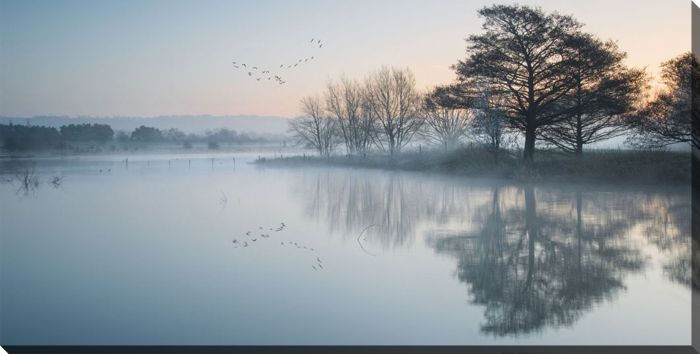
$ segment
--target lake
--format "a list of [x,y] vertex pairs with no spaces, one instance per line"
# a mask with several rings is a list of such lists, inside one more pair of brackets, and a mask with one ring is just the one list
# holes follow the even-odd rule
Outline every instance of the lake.
[[[501,345],[512,344],[689,345],[691,338],[690,241],[690,188],[551,185],[532,185],[397,171],[310,167],[274,168],[252,164],[258,153],[230,154],[160,154],[85,156],[0,160],[5,183],[0,184],[0,343],[4,345],[37,344],[436,344]],[[33,170],[39,183],[23,188],[16,171]]]

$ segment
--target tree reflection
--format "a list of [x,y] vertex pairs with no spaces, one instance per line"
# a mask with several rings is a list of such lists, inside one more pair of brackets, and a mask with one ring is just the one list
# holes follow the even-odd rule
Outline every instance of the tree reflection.
[[589,210],[584,207],[581,192],[575,194],[575,218],[567,218],[561,207],[555,207],[544,211],[538,210],[534,188],[526,187],[523,192],[525,203],[524,210],[515,203],[504,210],[498,189],[494,190],[489,212],[478,232],[440,238],[432,238],[427,241],[439,252],[450,254],[458,258],[458,278],[470,285],[472,299],[474,303],[486,306],[483,332],[499,336],[525,334],[550,326],[557,327],[570,325],[595,304],[612,297],[625,286],[622,281],[623,274],[641,269],[643,261],[639,253],[624,236],[631,225],[628,219],[609,216],[604,210]]
[[[485,307],[481,331],[497,336],[517,336],[552,328],[570,326],[597,304],[611,300],[625,290],[625,277],[660,259],[668,278],[690,284],[689,206],[685,197],[676,193],[603,192],[560,189],[552,192],[531,187],[504,187],[455,179],[425,178],[409,174],[324,170],[305,172],[296,188],[310,217],[326,221],[333,234],[346,235],[354,240],[364,229],[370,252],[375,253],[376,247],[389,248],[404,246],[414,241],[417,235],[424,234],[428,246],[457,260],[457,278],[468,285],[472,303]],[[648,262],[646,257],[653,257],[654,262]]]
[[[693,285],[692,264],[691,215],[690,201],[682,198],[662,197],[651,197],[641,206],[639,218],[643,220],[642,225],[644,236],[661,251],[663,257],[663,265],[664,273],[672,280],[687,286]],[[697,288],[697,278],[694,284]]]
[[461,219],[463,215],[470,214],[471,206],[479,202],[482,197],[487,197],[479,188],[478,192],[459,184],[438,180],[430,182],[399,173],[381,174],[381,178],[351,173],[341,173],[336,170],[329,170],[320,172],[304,173],[298,183],[296,192],[303,199],[305,212],[312,218],[327,221],[332,233],[338,233],[350,238],[356,238],[364,229],[367,242],[385,249],[409,245],[415,238],[419,224],[428,221],[434,224],[448,223],[452,219]]

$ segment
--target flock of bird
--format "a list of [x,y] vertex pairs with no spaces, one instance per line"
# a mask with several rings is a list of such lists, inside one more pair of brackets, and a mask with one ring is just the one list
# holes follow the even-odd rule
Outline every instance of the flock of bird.
[[[279,74],[274,74],[268,69],[261,66],[260,67],[240,62],[232,61],[233,65],[235,69],[241,69],[245,72],[247,72],[247,76],[258,81],[273,81],[281,85],[285,84],[287,81],[282,78]],[[299,59],[295,62],[290,64],[280,64],[278,70],[291,69],[296,68],[302,65],[309,63],[315,59],[315,56],[312,56]],[[319,39],[311,38],[310,44],[319,49],[323,48],[323,42]]]
[[[233,239],[232,242],[235,248],[245,248],[250,247],[255,243],[264,239],[270,239],[272,235],[268,232],[281,232],[288,226],[282,221],[277,228],[268,228],[266,231],[261,225],[256,232],[251,231],[247,231],[242,239]],[[294,247],[301,250],[306,250],[313,253],[316,249],[295,241],[280,241],[280,246],[285,246]],[[311,268],[315,271],[324,270],[322,260],[314,253],[315,259]]]

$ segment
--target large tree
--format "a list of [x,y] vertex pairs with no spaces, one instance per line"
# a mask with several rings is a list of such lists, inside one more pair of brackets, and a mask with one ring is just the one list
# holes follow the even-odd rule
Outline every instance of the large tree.
[[315,149],[321,156],[329,156],[336,144],[336,120],[326,114],[322,101],[319,97],[306,97],[301,100],[303,116],[290,122],[290,131],[299,143]]
[[626,53],[620,51],[613,41],[603,42],[589,34],[582,33],[570,38],[569,46],[573,48],[571,62],[573,70],[574,88],[561,99],[560,105],[566,110],[565,119],[556,124],[545,126],[542,135],[546,141],[568,152],[574,152],[578,155],[582,154],[584,145],[602,141],[622,134],[628,129],[623,118],[634,110],[641,94],[644,81],[644,72],[627,68],[623,63]]
[[408,69],[398,69],[385,67],[367,77],[366,86],[366,93],[367,97],[366,106],[368,110],[376,120],[378,127],[378,132],[375,136],[375,144],[381,148],[389,151],[392,156],[403,148],[411,139],[421,127],[420,110],[420,96],[417,91],[413,73]]
[[374,125],[373,116],[365,108],[366,95],[364,89],[360,84],[343,76],[338,83],[332,82],[328,82],[326,93],[326,103],[327,109],[336,119],[338,126],[338,133],[345,144],[347,152],[351,154],[356,153],[364,153],[370,147]]
[[631,122],[635,130],[631,142],[636,145],[653,148],[657,148],[678,143],[692,144],[700,149],[700,142],[697,137],[693,138],[691,114],[692,106],[693,92],[698,92],[698,86],[700,82],[700,66],[692,53],[688,52],[680,55],[662,64],[662,72],[661,77],[665,86]]
[[479,10],[479,15],[486,19],[483,25],[484,33],[468,37],[468,57],[455,66],[460,81],[480,80],[488,82],[492,85],[491,92],[503,98],[504,108],[511,124],[521,130],[525,135],[524,158],[529,162],[533,158],[538,131],[542,128],[560,121],[566,117],[558,102],[575,87],[570,63],[573,51],[569,38],[578,31],[581,26],[574,18],[555,13],[547,14],[538,8],[514,5],[495,5]]

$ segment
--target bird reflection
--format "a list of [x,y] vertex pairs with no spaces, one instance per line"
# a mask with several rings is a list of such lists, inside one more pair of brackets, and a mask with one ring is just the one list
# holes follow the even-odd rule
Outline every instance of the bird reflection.
[[[287,246],[295,248],[300,251],[307,252],[311,252],[312,259],[316,258],[313,262],[313,270],[324,270],[319,254],[315,253],[315,248],[298,241],[280,241],[280,246]],[[248,247],[248,241],[257,243],[260,239],[260,243],[264,243],[266,239],[271,239],[273,234],[267,233],[259,233],[258,236],[253,236],[253,231],[245,231],[245,240],[234,239],[232,240],[233,248]],[[276,228],[271,227],[267,229],[276,233],[283,231],[288,225],[284,222],[280,222]],[[257,230],[263,230],[264,226],[259,226]]]

